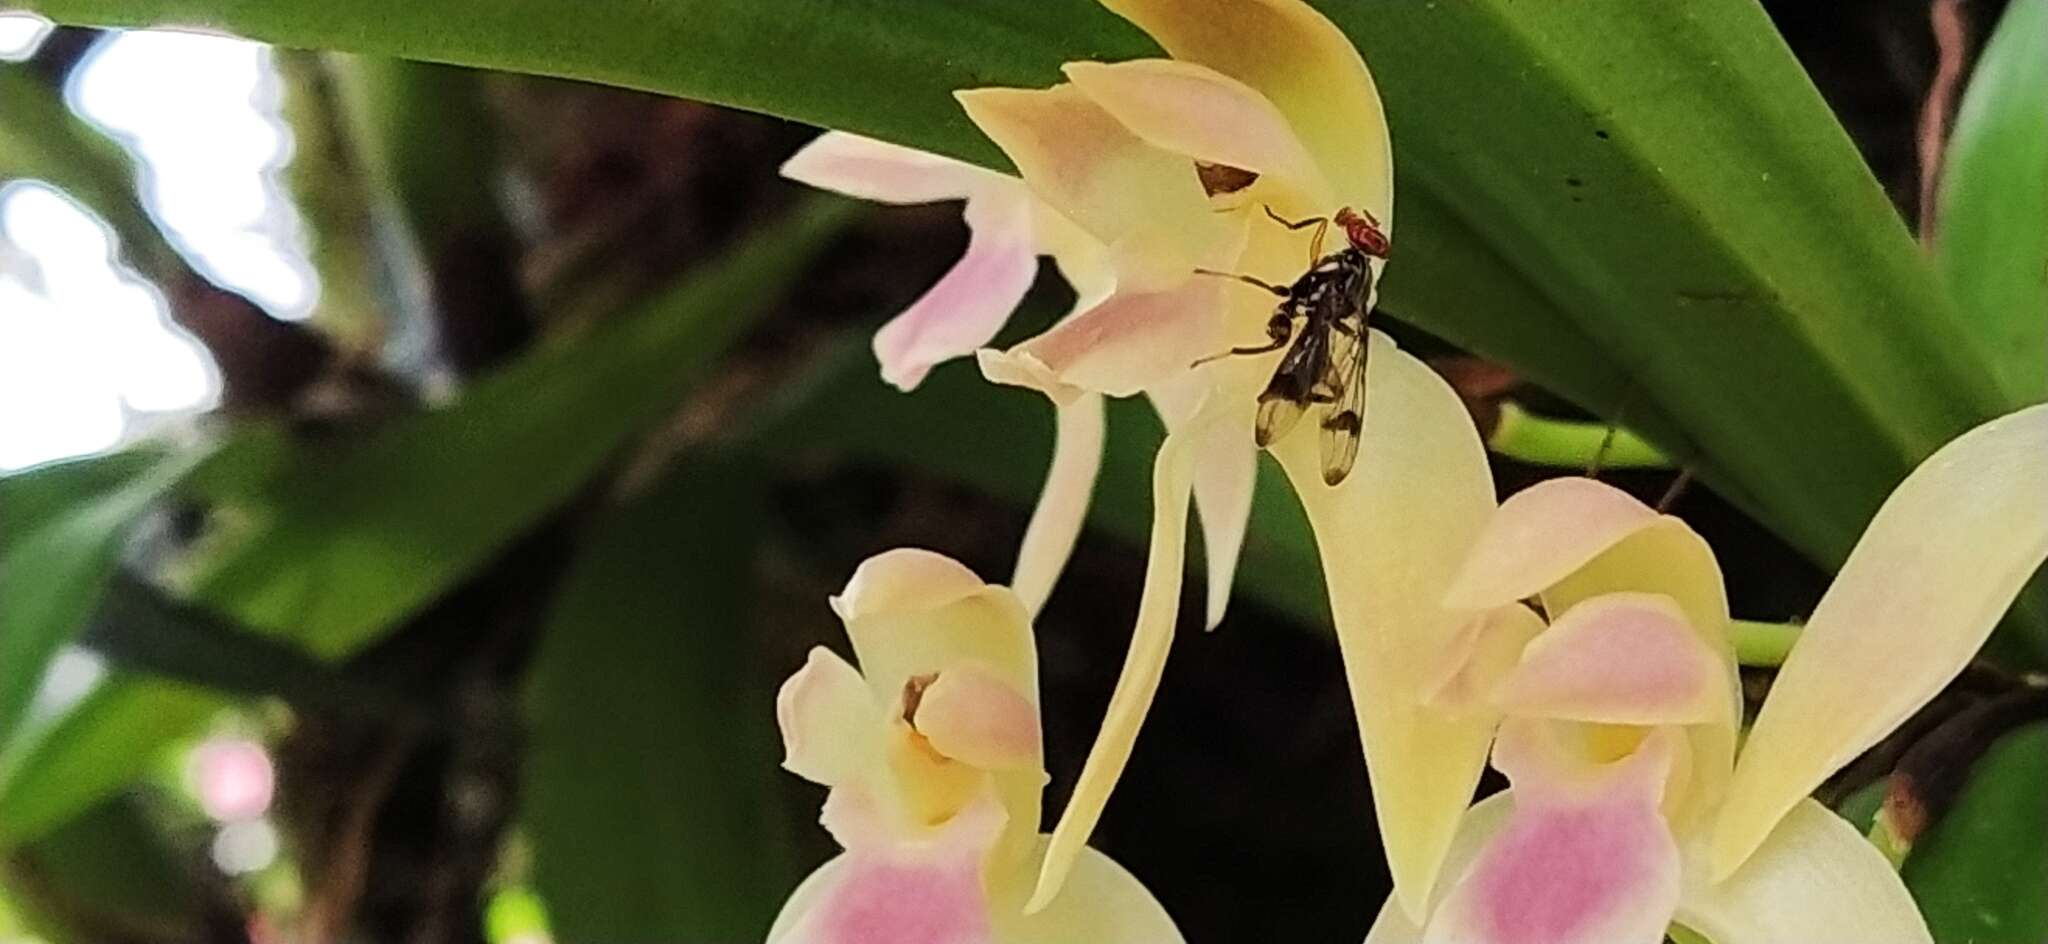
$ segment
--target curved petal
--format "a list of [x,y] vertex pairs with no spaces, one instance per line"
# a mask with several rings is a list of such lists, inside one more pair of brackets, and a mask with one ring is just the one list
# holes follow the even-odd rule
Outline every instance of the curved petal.
[[1029,914],[1007,909],[999,910],[996,920],[996,940],[1002,944],[1178,944],[1184,939],[1163,907],[1139,881],[1109,857],[1091,848],[1083,848],[1075,859],[1069,881],[1043,910]]
[[1515,603],[1496,608],[1469,620],[1445,648],[1439,673],[1424,678],[1419,690],[1428,707],[1454,714],[1480,713],[1489,718],[1499,717],[1494,697],[1499,684],[1513,672],[1528,644],[1547,628],[1542,619],[1524,604]]
[[[1473,805],[1462,817],[1442,863],[1441,874],[1454,879],[1465,874],[1473,862],[1510,820],[1514,809],[1512,791],[1503,791],[1492,795]],[[1363,944],[1422,944],[1424,927],[1416,920],[1412,919],[1394,896],[1389,896],[1382,906]],[[1432,910],[1454,883],[1450,881],[1439,881],[1427,909]]]
[[1682,520],[1658,513],[1620,490],[1586,477],[1566,477],[1541,482],[1509,497],[1491,519],[1445,598],[1449,606],[1483,606],[1539,595],[1549,612],[1562,613],[1583,600],[1613,592],[1649,592],[1671,597],[1685,614],[1690,627],[1726,667],[1719,701],[1725,713],[1713,723],[1695,726],[1688,735],[1693,747],[1688,784],[1677,810],[1678,829],[1688,829],[1721,799],[1733,764],[1741,701],[1732,644],[1727,634],[1728,610],[1721,572],[1709,545]]
[[1116,292],[1095,307],[1077,313],[1008,351],[1005,358],[1027,357],[1045,372],[1042,379],[1027,369],[1022,376],[989,379],[1042,387],[1048,382],[1119,397],[1132,395],[1188,374],[1191,363],[1224,347],[1224,318],[1221,280],[1186,277],[1172,289],[1150,292]]
[[1065,403],[1056,403],[1057,421],[1054,455],[1047,478],[1022,539],[1011,586],[1034,616],[1048,599],[1073,550],[1084,525],[1103,454],[1105,439],[1105,420],[1102,397],[1089,393],[1079,395]]
[[994,939],[989,903],[983,880],[983,858],[1003,824],[999,808],[985,802],[959,816],[928,840],[864,847],[831,860],[801,883],[785,904],[766,937],[769,944],[990,944]]
[[1475,612],[1449,610],[1440,605],[1450,577],[1494,507],[1493,486],[1483,445],[1463,404],[1445,381],[1378,331],[1371,332],[1366,404],[1360,451],[1365,458],[1337,488],[1324,484],[1316,436],[1286,436],[1272,449],[1308,513],[1329,587],[1333,617],[1372,782],[1376,809],[1399,899],[1418,915],[1481,773],[1494,718],[1487,714],[1455,714],[1428,709],[1424,687],[1443,678],[1440,651],[1456,637]]
[[1610,593],[1583,601],[1566,611],[1523,650],[1520,663],[1503,681],[1498,696],[1500,708],[1512,715],[1608,724],[1641,725],[1707,723],[1726,714],[1721,681],[1727,671],[1718,654],[1704,645],[1671,598],[1659,594]]
[[1186,281],[1192,269],[1227,264],[1232,221],[1212,211],[1189,158],[1156,148],[1134,134],[1069,83],[1044,90],[988,88],[955,93],[972,120],[1009,156],[1034,194],[1108,248],[1122,289],[1153,292]]
[[1020,180],[949,158],[841,131],[825,131],[781,165],[781,176],[811,186],[870,201],[897,204],[915,204],[967,198],[984,188],[1006,186],[1022,191]]
[[843,621],[852,621],[873,615],[897,613],[911,613],[940,608],[984,590],[987,586],[972,570],[943,554],[919,548],[897,548],[872,556],[860,564],[841,593],[830,598],[830,606]]
[[[1257,475],[1257,456],[1252,430],[1254,407],[1250,397],[1219,399],[1215,420],[1209,422],[1199,440],[1191,446],[1194,456],[1193,498],[1201,530],[1207,571],[1206,628],[1215,629],[1226,613],[1249,520]],[[1196,408],[1209,398],[1224,365],[1212,364],[1150,389],[1149,394],[1169,433],[1182,427],[1191,419]]]
[[1325,178],[1278,109],[1260,93],[1241,82],[1197,64],[1165,59],[1142,59],[1116,63],[1074,62],[1063,66],[1064,73],[1086,95],[1133,132],[1159,148],[1204,162],[1249,170],[1281,183],[1296,195],[1300,206],[1283,208],[1286,212],[1329,213],[1333,195]]
[[995,337],[1030,287],[1038,269],[1031,199],[1019,186],[1016,193],[984,194],[969,199],[966,215],[971,235],[964,255],[939,281],[877,332],[872,343],[885,381],[904,391],[913,390],[936,364],[972,353]]
[[1714,837],[1712,865],[1717,876],[1730,873],[1764,839],[1780,816],[1824,779],[1920,708],[1966,665],[2048,551],[2048,404],[2028,408],[1979,426],[1941,448],[1911,473],[1882,505],[1810,619],[1782,669],[1746,744]]
[[1801,941],[1853,941],[1859,944],[1931,944],[1932,937],[1920,912],[1890,862],[1844,820],[1815,801],[1803,798],[1785,815],[1746,864],[1719,884],[1709,883],[1704,861],[1689,861],[1676,920],[1718,944],[1777,944]]
[[[1515,785],[1513,814],[1431,916],[1422,939],[1429,944],[1649,944],[1661,942],[1680,893],[1680,863],[1677,845],[1658,807],[1675,751],[1670,738],[1651,738],[1636,754],[1596,772],[1584,772],[1568,784],[1550,783],[1540,776],[1541,766],[1525,767],[1512,763],[1513,751],[1499,755]],[[1502,748],[1512,745],[1513,727],[1503,732]]]
[[1045,908],[1061,890],[1099,819],[1114,786],[1130,756],[1144,718],[1160,683],[1177,619],[1186,548],[1188,507],[1191,497],[1192,441],[1200,436],[1207,417],[1198,415],[1186,428],[1166,437],[1156,458],[1153,479],[1154,515],[1144,583],[1130,650],[1111,697],[1102,725],[1077,781],[1067,807],[1052,834],[1036,887],[1025,910],[1035,912]]
[[1488,608],[1536,596],[1616,544],[1662,519],[1654,510],[1621,490],[1593,479],[1573,476],[1545,480],[1509,496],[1486,524],[1445,595],[1445,605],[1460,608]]
[[912,724],[938,754],[984,770],[1041,769],[1043,764],[1040,725],[1037,707],[1023,694],[971,662],[947,667],[921,693]]
[[1177,59],[1199,64],[1239,80],[1262,94],[1280,110],[1336,190],[1337,202],[1372,212],[1389,228],[1392,224],[1392,168],[1390,143],[1382,106],[1372,78],[1356,48],[1334,25],[1304,2],[1294,0],[1104,0],[1107,7],[1135,23]]
[[838,784],[854,777],[875,757],[876,732],[883,717],[866,682],[855,668],[825,647],[813,647],[804,666],[791,676],[779,690],[776,703],[777,717],[785,748],[784,767],[797,775],[820,784]]

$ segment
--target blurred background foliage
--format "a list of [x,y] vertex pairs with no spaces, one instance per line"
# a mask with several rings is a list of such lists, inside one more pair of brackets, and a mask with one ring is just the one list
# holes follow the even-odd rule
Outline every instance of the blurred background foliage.
[[[757,939],[788,888],[832,849],[815,821],[818,790],[774,770],[773,691],[811,645],[842,642],[825,600],[865,556],[896,545],[931,546],[1003,580],[1050,454],[1051,412],[1036,394],[991,386],[957,362],[905,397],[878,380],[866,337],[942,272],[965,242],[956,207],[865,209],[780,182],[774,168],[821,123],[996,164],[944,94],[955,86],[1050,83],[1062,59],[1150,55],[1143,38],[1090,3],[914,4],[875,28],[876,4],[459,2],[455,4],[50,0],[29,5],[67,24],[0,69],[0,183],[53,187],[106,226],[111,255],[204,354],[219,391],[205,415],[131,425],[120,449],[0,475],[0,936],[66,941],[737,941]],[[1505,452],[1578,468],[1618,424],[1683,467],[1622,450],[1598,473],[1692,520],[1719,549],[1740,617],[1797,620],[1885,490],[1948,434],[2047,392],[2048,1],[1990,0],[1544,5],[1333,2],[1320,4],[1360,42],[1385,89],[1401,167],[1400,255],[1387,287],[1388,328],[1450,376]],[[1160,702],[1097,842],[1146,880],[1195,941],[1357,941],[1387,888],[1312,544],[1293,498],[1263,475],[1233,614],[1218,633],[1183,633]],[[1907,852],[1904,871],[1943,942],[2039,942],[2048,931],[2043,698],[2048,622],[2038,593],[2016,611],[1987,661],[1827,789]],[[80,84],[119,26],[202,23],[270,42],[255,103],[291,141],[278,182],[319,289],[293,305],[227,276],[175,227],[144,147],[76,114]],[[1076,774],[1116,674],[1135,607],[1157,420],[1119,402],[1089,531],[1040,622],[1053,809]],[[1579,423],[1555,456],[1514,445],[1510,426],[1532,415]],[[1043,328],[1071,299],[1049,271],[1003,341]],[[0,242],[0,287],[41,278],[12,227]],[[51,405],[1,385],[0,436]],[[1560,471],[1498,457],[1504,491]]]

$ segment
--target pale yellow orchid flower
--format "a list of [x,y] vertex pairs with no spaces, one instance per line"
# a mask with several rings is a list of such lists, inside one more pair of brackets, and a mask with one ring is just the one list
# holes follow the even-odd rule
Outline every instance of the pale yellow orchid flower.
[[1044,775],[1033,633],[1024,605],[1010,589],[985,584],[964,566],[933,552],[904,549],[884,553],[864,562],[832,605],[845,622],[860,668],[820,647],[784,686],[776,704],[790,771],[831,787],[821,820],[846,851],[817,870],[790,896],[767,939],[772,944],[1175,944],[1182,936],[1144,886],[1108,858],[1089,849],[1079,861],[1080,881],[1034,915],[1022,909],[1046,843],[1037,831]]
[[[1488,521],[1445,599],[1451,609],[1484,614],[1460,636],[1422,709],[1454,716],[1504,716],[1492,757],[1512,789],[1471,809],[1430,903],[1419,911],[1388,902],[1367,944],[1657,944],[1674,922],[1717,944],[1817,941],[1912,944],[1932,941],[1926,925],[1890,863],[1849,825],[1807,796],[1821,781],[1894,729],[1960,672],[2048,553],[2048,404],[1994,420],[1950,442],[1909,475],[1879,511],[1799,637],[1738,757],[1739,702],[1720,572],[1706,544],[1684,524],[1588,478],[1552,480],[1512,496]],[[1519,601],[1537,600],[1548,620]]]
[[[1314,264],[1312,231],[1287,229],[1267,217],[1328,218],[1349,207],[1392,231],[1391,147],[1376,86],[1356,48],[1330,22],[1301,0],[1105,0],[1105,5],[1146,31],[1174,58],[1066,65],[1067,82],[1048,89],[978,89],[957,93],[968,114],[1014,162],[1022,182],[922,155],[899,155],[898,165],[960,178],[942,194],[966,199],[975,234],[993,226],[974,207],[1022,186],[1037,206],[1011,213],[1038,226],[1029,253],[1053,255],[1082,296],[1073,315],[1011,350],[980,352],[987,378],[1040,390],[1062,406],[1141,392],[1153,400],[1170,432],[1156,462],[1149,561],[1131,648],[1102,729],[1054,836],[1032,907],[1051,900],[1101,815],[1159,683],[1178,613],[1190,497],[1201,518],[1209,578],[1208,625],[1223,617],[1250,508],[1258,457],[1253,428],[1258,399],[1280,355],[1198,360],[1266,340],[1274,296],[1198,269],[1289,283]],[[1451,390],[1381,335],[1373,333],[1359,464],[1338,487],[1325,485],[1312,422],[1271,445],[1310,516],[1331,588],[1332,607],[1397,886],[1420,907],[1484,763],[1491,721],[1417,712],[1413,666],[1461,624],[1437,605],[1456,558],[1494,506],[1481,444]],[[1100,446],[1099,427],[1071,437],[1063,429],[1051,479],[1034,518],[1033,529],[1064,536],[1078,531],[1095,465],[1075,452]],[[885,199],[931,199],[941,191],[902,184],[882,194],[865,182],[888,177],[868,162],[851,175],[824,173],[793,160],[794,177],[849,193]],[[1019,583],[1046,588],[1072,542],[1029,541],[1019,556]],[[1001,317],[976,307],[972,317],[988,337]]]

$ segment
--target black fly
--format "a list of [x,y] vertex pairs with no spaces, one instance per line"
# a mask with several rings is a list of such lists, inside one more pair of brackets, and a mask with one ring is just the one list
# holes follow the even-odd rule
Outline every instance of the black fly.
[[[1258,355],[1288,347],[1260,398],[1254,434],[1260,447],[1271,445],[1291,430],[1312,403],[1328,406],[1322,420],[1321,455],[1323,478],[1331,487],[1344,481],[1357,457],[1364,408],[1368,305],[1374,277],[1369,261],[1388,258],[1390,242],[1370,213],[1357,213],[1347,206],[1332,217],[1289,222],[1268,209],[1266,214],[1289,229],[1316,228],[1311,245],[1312,266],[1289,286],[1274,285],[1251,276],[1212,272],[1265,289],[1282,299],[1267,324],[1269,343],[1236,348],[1195,363],[1233,355]],[[1332,221],[1346,233],[1346,247],[1322,256],[1321,243]]]

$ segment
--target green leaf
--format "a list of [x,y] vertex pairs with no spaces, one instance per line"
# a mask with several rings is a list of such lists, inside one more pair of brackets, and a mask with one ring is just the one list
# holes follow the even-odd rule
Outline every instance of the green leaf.
[[[791,286],[807,261],[854,219],[860,208],[836,198],[818,198],[722,260],[697,269],[638,308],[581,338],[542,349],[480,381],[450,408],[398,420],[359,441],[280,455],[268,429],[244,438],[256,460],[201,477],[199,492],[236,494],[255,506],[261,522],[199,579],[191,598],[250,629],[290,639],[318,657],[340,657],[365,645],[487,561],[493,553],[571,497],[635,435],[663,417],[742,332]],[[0,755],[0,837],[25,838],[52,827],[140,774],[161,742],[190,730],[226,702],[219,696],[175,684],[116,674],[81,705]]]
[[193,596],[251,628],[286,635],[317,655],[340,656],[358,648],[465,576],[571,496],[636,435],[667,414],[735,339],[791,287],[805,263],[853,219],[854,206],[836,199],[816,201],[722,261],[697,270],[632,312],[576,341],[546,347],[479,381],[452,407],[398,420],[355,443],[305,450],[264,508],[268,524],[223,558],[200,582]]
[[1967,784],[1945,815],[1917,842],[1902,872],[1940,944],[2038,944],[2048,937],[2048,819],[2048,723],[2036,723],[2005,735],[1974,766]]
[[595,524],[544,626],[527,697],[529,739],[522,794],[524,827],[532,841],[534,878],[556,937],[572,941],[739,941],[760,939],[795,877],[773,826],[776,749],[773,685],[746,672],[755,635],[753,575],[755,537],[766,479],[758,468],[692,462],[645,496],[613,511]]
[[[1828,109],[1755,2],[1723,0],[1651,5],[1625,0],[1556,4],[1479,0],[1461,3],[1322,3],[1373,63],[1394,130],[1401,191],[1400,248],[1384,297],[1393,314],[1509,364],[1597,413],[1625,422],[1825,564],[1839,563],[1893,484],[1943,441],[2016,403],[1996,387],[1958,312]],[[366,1],[341,5],[284,0],[35,0],[30,7],[67,23],[204,25],[271,41],[588,79],[755,109],[1002,166],[951,99],[953,89],[987,85],[1049,86],[1063,61],[1157,55],[1143,35],[1088,0],[766,2],[715,0],[659,5],[613,0],[568,5],[541,0]]]
[[2016,402],[2036,402],[2048,397],[2048,263],[2048,129],[2048,0],[2013,0],[1983,50],[1958,111],[1942,169],[1936,246],[1938,259],[2003,387]]
[[166,744],[189,733],[233,702],[210,691],[138,676],[113,673],[81,701],[57,717],[26,730],[0,753],[0,846],[31,841],[57,828],[151,769]]
[[201,456],[188,454],[164,458],[134,452],[59,464],[0,479],[0,578],[0,746],[14,735],[52,657],[80,632],[117,560],[128,526],[189,471]]

